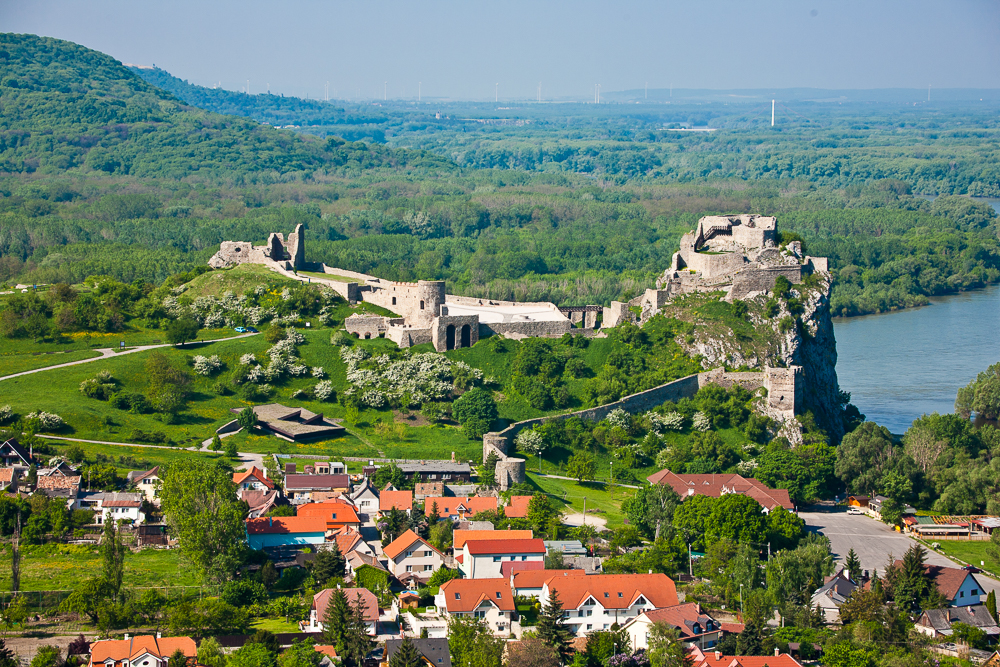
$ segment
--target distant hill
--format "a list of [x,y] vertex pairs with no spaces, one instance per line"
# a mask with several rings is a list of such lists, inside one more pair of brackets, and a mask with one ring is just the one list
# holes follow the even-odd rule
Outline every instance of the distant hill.
[[246,118],[209,112],[187,104],[176,96],[148,83],[110,56],[70,42],[31,35],[1,33],[0,38],[0,106],[4,123],[0,132],[0,171],[57,173],[68,170],[95,170],[109,173],[180,178],[195,175],[217,177],[262,172],[284,174],[337,168],[358,169],[393,167],[455,168],[448,160],[419,151],[396,150],[334,138],[324,140],[275,130]]

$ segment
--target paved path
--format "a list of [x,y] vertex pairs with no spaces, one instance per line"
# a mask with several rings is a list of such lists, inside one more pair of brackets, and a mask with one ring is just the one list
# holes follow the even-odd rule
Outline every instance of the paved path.
[[599,532],[607,530],[606,526],[607,522],[606,518],[594,516],[586,516],[581,513],[574,513],[572,514],[564,515],[562,523],[568,526],[577,527],[585,524],[593,527]]
[[[187,448],[159,445],[91,440],[41,434],[37,437],[53,440],[120,446],[161,449],[176,451],[211,451],[204,449],[204,445]],[[239,461],[238,465],[234,463],[235,469],[248,469],[254,466],[263,469],[263,454],[238,452]],[[211,438],[207,442],[211,442]]]
[[[172,344],[159,344],[155,345],[138,346],[115,352],[115,348],[97,348],[92,351],[100,352],[102,356],[34,369],[0,377],[0,381],[45,371],[98,361],[105,359],[148,350],[175,346]],[[252,333],[246,333],[231,337],[216,339],[188,342],[184,346],[191,346],[229,340],[233,340],[250,336],[257,335]]]

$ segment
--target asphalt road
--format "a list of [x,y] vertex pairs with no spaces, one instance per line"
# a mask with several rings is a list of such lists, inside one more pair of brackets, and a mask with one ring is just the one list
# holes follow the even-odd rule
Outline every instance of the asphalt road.
[[[871,572],[877,569],[880,577],[883,573],[890,553],[898,560],[916,542],[904,535],[893,530],[881,522],[864,515],[850,515],[843,511],[825,512],[798,512],[810,531],[821,533],[830,539],[831,548],[838,565],[843,564],[849,551],[852,547],[860,560],[863,568]],[[962,567],[939,553],[927,550],[926,563],[950,567]],[[975,575],[985,591],[995,590],[1000,597],[1000,582],[980,573]]]

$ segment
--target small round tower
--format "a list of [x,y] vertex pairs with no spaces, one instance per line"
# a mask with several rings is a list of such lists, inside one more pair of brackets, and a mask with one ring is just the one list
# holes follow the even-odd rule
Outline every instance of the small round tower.
[[415,310],[414,324],[419,324],[430,327],[431,321],[441,313],[441,306],[445,304],[445,281],[418,281],[417,288],[417,293],[419,301]]

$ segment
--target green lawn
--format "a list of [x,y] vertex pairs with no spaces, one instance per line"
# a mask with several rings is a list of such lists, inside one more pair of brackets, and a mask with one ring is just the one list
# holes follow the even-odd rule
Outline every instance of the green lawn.
[[50,440],[44,440],[56,454],[63,454],[72,446],[76,446],[82,449],[88,461],[95,461],[98,455],[109,457],[114,461],[115,466],[123,477],[131,470],[149,469],[158,465],[164,465],[177,460],[197,457],[209,460],[223,457],[225,455],[206,452],[193,452],[179,447],[175,450],[150,447],[138,447],[126,445],[111,445]]
[[[296,621],[290,621],[286,622],[283,618],[264,618],[255,620],[251,625],[251,630],[266,630],[275,633],[297,633],[300,631]],[[321,638],[317,635],[317,639]]]
[[1000,561],[989,556],[987,551],[992,543],[988,541],[938,540],[924,540],[923,543],[930,549],[930,544],[937,543],[940,548],[936,550],[947,556],[952,557],[985,570],[994,576],[1000,576]]
[[297,285],[298,281],[286,277],[262,265],[252,264],[242,264],[230,269],[212,271],[201,275],[190,281],[184,295],[194,298],[201,296],[220,296],[227,291],[236,294],[243,294],[254,289],[259,285],[264,285],[272,288]]
[[363,281],[357,278],[352,278],[335,274],[325,273],[321,272],[305,271],[300,270],[296,272],[298,276],[300,275],[320,278],[336,282],[351,283],[362,283]]
[[[98,576],[101,569],[101,559],[97,546],[50,544],[37,546],[28,545],[22,549],[21,574],[21,589],[27,591],[72,590],[88,577]],[[128,553],[126,557],[124,583],[126,587],[171,586],[195,586],[202,583],[196,570],[181,554],[179,550],[146,549],[136,553]],[[9,592],[11,582],[8,564],[0,572],[0,590]],[[0,560],[9,564],[11,549],[6,545],[0,548]]]
[[93,358],[101,356],[98,351],[82,350],[75,350],[26,353],[8,353],[0,354],[0,377],[40,368]]
[[597,514],[588,513],[588,516],[596,516],[607,520],[607,527],[612,529],[623,525],[623,516],[620,509],[621,502],[635,493],[632,489],[616,487],[612,490],[604,483],[585,483],[581,485],[574,481],[539,476],[529,471],[528,478],[530,483],[561,501],[566,512],[582,512],[585,497],[588,511],[599,508],[604,512]]

